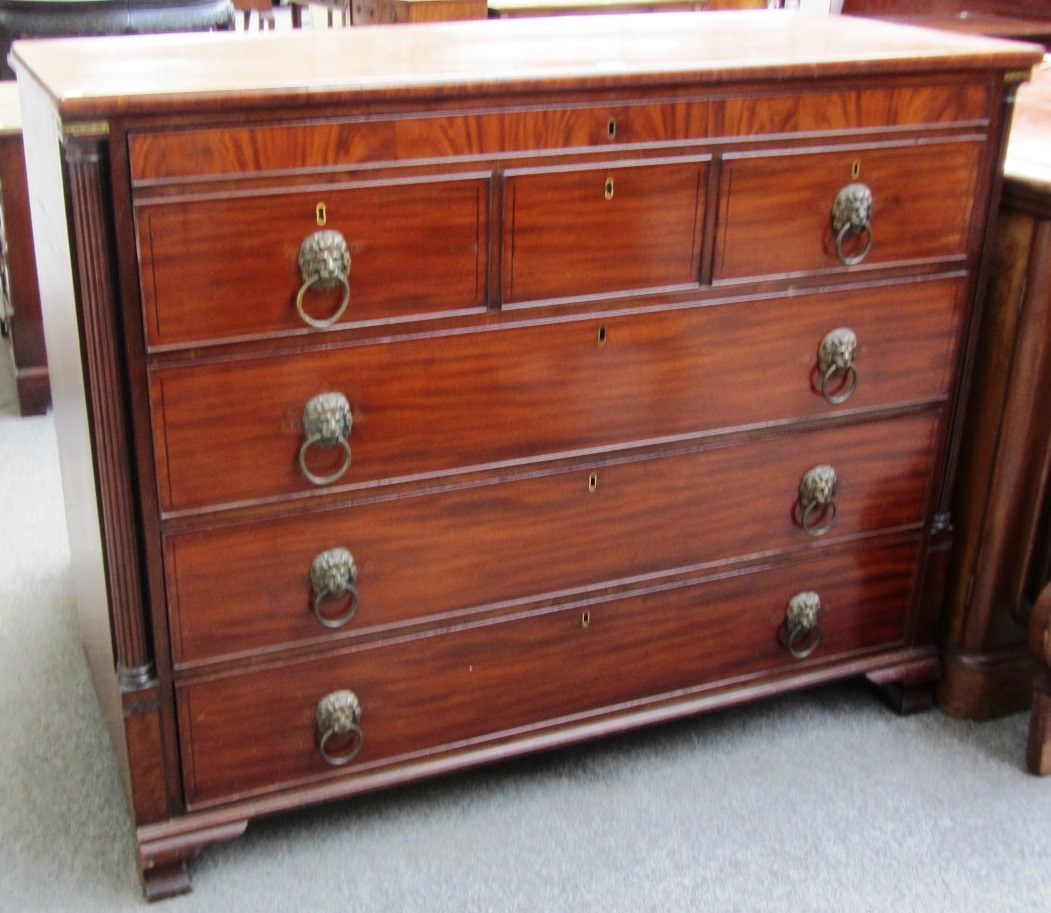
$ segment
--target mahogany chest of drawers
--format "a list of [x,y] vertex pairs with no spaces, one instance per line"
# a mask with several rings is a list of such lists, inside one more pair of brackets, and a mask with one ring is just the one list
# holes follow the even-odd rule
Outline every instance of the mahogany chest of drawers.
[[17,45],[38,248],[51,264],[43,293],[77,584],[87,647],[125,771],[148,895],[189,889],[184,863],[208,843],[238,835],[253,817],[852,675],[899,687],[904,705],[928,691],[939,670],[934,636],[951,526],[947,513],[984,241],[1013,90],[1039,56],[1031,47],[838,19],[758,13],[520,20],[257,37],[229,56],[223,35]]

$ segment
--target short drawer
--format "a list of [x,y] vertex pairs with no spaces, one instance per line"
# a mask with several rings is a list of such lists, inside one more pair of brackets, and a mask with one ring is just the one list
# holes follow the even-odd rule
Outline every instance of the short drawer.
[[[672,588],[654,590],[346,650],[340,653],[184,685],[177,690],[186,799],[191,806],[424,759],[429,756],[522,737],[617,711],[637,710],[659,701],[677,700],[749,677],[804,668],[853,653],[897,646],[906,640],[918,548],[909,544],[849,551]],[[325,695],[349,689],[360,703],[361,748],[348,766],[333,768],[320,755],[316,708]],[[793,595],[816,591],[823,607],[819,622],[820,642],[808,658],[795,659],[786,648],[786,613]],[[357,740],[328,737],[325,751],[352,754]],[[813,644],[814,631],[793,641],[800,654]]]
[[508,172],[504,180],[503,299],[505,303],[584,297],[599,294],[655,289],[696,287],[699,282],[701,248],[707,186],[708,164],[707,159],[643,165],[606,164],[581,168],[538,169]]
[[[142,296],[149,345],[160,346],[266,335],[313,328],[306,318],[325,325],[369,324],[421,316],[481,310],[486,306],[489,178],[474,176],[455,179],[333,187],[298,193],[265,193],[200,200],[140,205],[136,211]],[[299,266],[304,243],[322,231],[340,233],[350,262],[339,264],[326,288],[325,280],[308,281],[317,271]],[[336,256],[337,246],[319,245],[321,253]]]
[[[271,499],[283,496],[447,476],[459,472],[604,451],[864,407],[938,400],[947,394],[956,349],[961,286],[956,280],[804,295],[647,314],[529,326],[332,349],[295,355],[156,370],[151,376],[160,498],[165,511]],[[349,435],[329,446],[309,445],[303,417],[310,400],[329,391],[345,397],[351,416]],[[830,380],[826,393],[852,396],[837,405],[823,397],[817,350],[830,331],[847,326],[858,340],[855,372]],[[334,481],[319,486],[304,476],[303,465],[315,477]]]
[[[888,148],[859,148],[825,152],[728,156],[723,166],[714,273],[714,282],[943,260],[963,257],[967,253],[972,215],[976,202],[978,168],[984,147],[978,141],[958,142]],[[871,218],[863,231],[834,231],[832,212],[841,191],[853,184],[864,184],[871,193]],[[843,234],[837,254],[837,234]]]
[[[776,437],[712,450],[605,465],[590,472],[574,471],[317,511],[308,515],[167,536],[165,548],[173,649],[177,666],[293,644],[332,640],[422,623],[451,623],[456,616],[500,605],[565,598],[620,581],[692,569],[737,557],[777,553],[887,529],[919,526],[924,514],[939,421],[927,413],[893,421]],[[816,465],[831,465],[836,472],[835,519],[812,512],[804,530],[799,491],[802,478]],[[322,567],[334,548],[344,549],[333,583],[312,582],[312,564]]]

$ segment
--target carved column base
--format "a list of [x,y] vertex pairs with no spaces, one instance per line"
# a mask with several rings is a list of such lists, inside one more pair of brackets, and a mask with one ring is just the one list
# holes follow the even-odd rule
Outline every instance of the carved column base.
[[1043,776],[1051,775],[1051,675],[1040,675],[1034,685],[1033,702],[1030,721],[1027,757],[1027,766],[1030,772]]
[[1030,771],[1039,775],[1051,775],[1051,584],[1041,592],[1035,604],[1029,631],[1029,646],[1040,667],[1033,685],[1033,701],[1030,722],[1027,762]]
[[941,710],[954,717],[973,720],[987,720],[1026,710],[1030,706],[1032,677],[1035,670],[1034,663],[1022,644],[1014,647],[984,654],[947,651],[943,654],[944,673],[937,689],[937,701]]

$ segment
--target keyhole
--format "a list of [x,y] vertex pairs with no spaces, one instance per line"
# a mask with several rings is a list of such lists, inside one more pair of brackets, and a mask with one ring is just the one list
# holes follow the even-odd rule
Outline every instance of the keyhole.
[[597,488],[597,474],[593,473],[589,476],[588,485],[588,491],[593,494]]
[[598,331],[598,345],[604,345],[607,340],[607,330],[606,326],[601,326]]
[[608,177],[605,182],[604,194],[606,200],[611,200],[614,195],[614,181],[612,177]]
[[581,621],[582,628],[587,628],[590,624],[591,617],[589,611],[585,610],[582,614]]
[[609,118],[607,126],[607,131],[609,140],[614,140],[616,136],[617,128],[616,118]]
[[316,221],[319,226],[324,226],[327,222],[327,208],[325,203],[319,202],[316,207]]
[[861,164],[860,160],[855,160],[852,164],[851,173],[851,177],[855,180],[859,178],[861,168]]

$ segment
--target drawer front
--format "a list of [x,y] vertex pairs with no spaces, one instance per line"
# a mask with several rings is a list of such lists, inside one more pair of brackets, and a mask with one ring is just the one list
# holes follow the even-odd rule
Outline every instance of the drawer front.
[[671,287],[694,287],[698,285],[708,169],[706,160],[642,166],[604,165],[600,167],[509,172],[504,182],[503,301],[509,303]]
[[[748,555],[772,553],[878,530],[921,524],[939,423],[933,415],[918,415],[904,419],[787,436],[701,452],[603,466],[591,472],[578,471],[339,508],[291,518],[167,537],[166,551],[173,648],[180,663],[394,628],[414,622],[445,620],[464,610],[531,598],[561,598],[601,585]],[[836,517],[830,531],[812,538],[802,525],[798,504],[800,479],[815,465],[831,464],[837,473]],[[315,557],[334,547],[348,549],[355,564],[356,603],[338,586],[334,594],[311,585],[310,570]],[[315,608],[330,625],[354,615],[343,626],[330,628],[314,617]]]
[[139,206],[137,213],[141,282],[149,344],[159,346],[311,329],[297,311],[297,295],[306,283],[299,264],[302,243],[318,231],[337,231],[343,236],[350,259],[345,286],[336,279],[332,290],[312,284],[302,292],[303,311],[314,320],[328,321],[336,314],[346,293],[350,299],[337,325],[369,324],[423,315],[482,310],[485,306],[489,197],[489,179],[474,177],[413,183],[382,183],[372,186],[326,188],[306,193],[285,193]]
[[[193,805],[418,759],[445,750],[529,734],[553,725],[584,719],[628,702],[684,697],[680,689],[700,690],[757,673],[808,665],[861,650],[899,645],[905,638],[916,560],[915,545],[845,552],[706,582],[419,636],[180,687],[177,692],[187,801]],[[315,711],[321,697],[345,688],[360,699],[363,745],[354,762],[337,772],[319,756]],[[808,660],[793,659],[782,644],[786,605],[798,591],[817,591],[824,606],[820,644]]]
[[238,126],[134,134],[128,139],[132,180],[138,185],[189,178],[247,175],[432,158],[490,156],[544,149],[601,148],[724,137],[846,131],[877,127],[976,122],[988,116],[990,86],[983,81],[962,84],[919,85],[873,88],[844,87],[827,91],[746,93],[716,101],[693,98],[673,100],[605,99],[590,105],[549,107],[541,103],[522,108],[479,113],[455,110],[390,119],[384,117]]
[[723,167],[714,276],[716,282],[848,268],[838,258],[831,214],[837,197],[845,186],[860,181],[872,191],[871,230],[842,238],[843,257],[859,257],[870,238],[873,246],[860,265],[879,266],[961,257],[966,253],[983,145],[974,141],[883,149],[859,149],[830,152],[728,157]]
[[[166,512],[346,488],[364,487],[550,457],[574,455],[861,407],[943,398],[950,386],[962,285],[945,281],[806,295],[596,320],[547,324],[320,351],[307,354],[157,370],[151,376],[160,499]],[[306,448],[306,466],[315,476],[334,475],[350,459],[345,473],[329,487],[318,487],[306,479],[298,462],[305,443],[302,416],[309,399],[330,390],[345,394],[354,418],[346,446]],[[827,333],[846,324],[859,340],[857,389],[845,404],[831,405],[822,397],[816,350]]]

